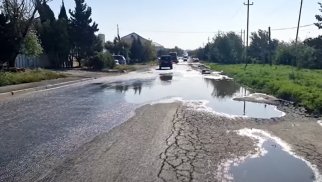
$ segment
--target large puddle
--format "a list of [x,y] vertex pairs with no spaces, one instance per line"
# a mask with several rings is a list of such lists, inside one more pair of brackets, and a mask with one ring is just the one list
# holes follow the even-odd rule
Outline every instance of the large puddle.
[[156,79],[142,80],[138,79],[133,81],[119,82],[112,83],[104,86],[106,92],[116,92],[124,95],[125,100],[130,103],[140,104],[158,101],[163,99],[176,98],[180,97],[184,100],[202,100],[207,102],[207,106],[213,109],[215,112],[231,116],[245,116],[255,118],[269,118],[280,117],[284,115],[282,111],[277,110],[275,106],[271,105],[239,101],[234,101],[233,98],[248,95],[250,92],[230,79],[222,79],[221,75],[204,76],[200,73],[190,69],[190,67],[186,65],[177,65],[175,70],[155,70],[150,73],[156,75]]
[[321,177],[316,166],[312,165],[304,159],[294,154],[288,144],[276,137],[272,136],[268,133],[264,131],[255,129],[244,129],[237,131],[240,135],[249,137],[253,139],[257,142],[257,152],[246,157],[229,160],[222,165],[226,169],[222,170],[229,173],[229,175],[224,177],[229,181],[244,182],[256,182],[260,181],[263,182],[306,182],[321,181]]
[[[244,117],[261,118],[265,119],[285,116],[285,114],[277,109],[276,106],[265,104],[240,101],[234,101],[233,98],[240,97],[250,94],[250,91],[242,87],[230,79],[218,74],[209,75],[205,76],[198,72],[190,69],[188,65],[176,65],[175,70],[154,70],[149,73],[151,77],[143,79],[134,79],[130,81],[123,81],[106,84],[102,83],[101,86],[104,91],[109,97],[115,94],[124,98],[125,101],[132,104],[145,104],[165,102],[176,100],[175,98],[179,98],[178,100],[189,102],[206,103],[208,108],[215,113],[231,117]],[[317,170],[306,161],[296,156],[282,145],[272,138],[264,136],[260,133],[252,133],[249,135],[240,133],[242,135],[259,139],[258,147],[262,153],[254,155],[247,156],[242,159],[230,160],[223,165],[227,176],[227,180],[250,182],[254,181],[271,182],[283,182],[287,181],[296,182],[308,182],[315,181],[318,174]]]

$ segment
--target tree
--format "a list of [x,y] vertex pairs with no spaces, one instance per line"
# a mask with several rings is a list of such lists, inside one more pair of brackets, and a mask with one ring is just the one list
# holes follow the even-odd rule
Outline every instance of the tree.
[[58,14],[58,19],[56,22],[56,26],[57,44],[57,48],[59,56],[59,58],[61,61],[62,62],[62,66],[69,67],[69,68],[73,67],[73,60],[69,58],[71,48],[71,44],[69,30],[69,20],[66,11],[65,6],[63,1],[62,4],[59,15]]
[[210,60],[215,62],[227,64],[232,64],[241,63],[242,60],[244,47],[241,39],[239,36],[232,32],[225,34],[220,34],[215,38],[213,43],[209,44],[209,53]]
[[116,37],[115,37],[113,42],[109,41],[106,42],[104,46],[110,53],[117,55],[122,55],[127,59],[129,58],[130,50],[130,45],[129,45],[125,42],[123,42],[120,38]]
[[144,53],[144,49],[141,41],[138,37],[138,39],[134,37],[133,36],[133,41],[131,45],[130,54],[131,62],[133,63],[138,62],[142,62],[142,56]]
[[29,31],[24,40],[24,42],[22,48],[22,53],[29,56],[38,56],[42,54],[43,53],[43,49],[37,35],[36,35],[35,31],[31,30],[33,31]]
[[175,52],[179,55],[182,56],[184,54],[184,50],[180,49],[179,47],[175,46],[174,48],[169,50],[171,52]]
[[146,62],[150,61],[155,60],[157,56],[156,55],[156,50],[154,46],[152,45],[152,41],[148,41],[144,43],[143,48],[142,61],[142,62]]
[[0,64],[2,64],[6,62],[10,59],[11,55],[11,52],[14,52],[16,48],[15,46],[15,42],[16,42],[14,38],[15,35],[12,32],[12,24],[9,23],[9,18],[4,14],[0,14],[0,55]]
[[69,27],[69,21],[66,12],[65,7],[63,2],[57,21],[54,14],[50,7],[44,2],[39,5],[39,12],[42,25],[38,26],[38,31],[40,35],[41,40],[43,44],[44,50],[50,61],[53,67],[57,68],[66,67],[72,67],[72,60],[68,60],[71,48],[70,44]]
[[263,30],[258,30],[258,32],[253,32],[251,35],[251,43],[248,52],[250,57],[251,57],[257,60],[259,62],[257,63],[271,64],[271,56],[275,51],[278,45],[278,40],[274,39],[272,42],[270,39],[268,32]]
[[5,41],[1,42],[2,46],[6,47],[6,51],[1,51],[0,56],[1,62],[8,62],[10,67],[15,67],[15,60],[21,49],[24,40],[30,28],[33,24],[35,15],[38,9],[38,5],[40,2],[40,0],[2,0],[2,4],[0,6],[1,15],[0,25],[1,23],[0,31],[5,31],[5,33],[1,35],[0,39]]
[[313,64],[312,63],[312,68],[322,69],[322,36],[320,36],[316,38],[309,38],[304,41],[304,44],[315,49],[315,56],[316,58]]
[[291,43],[282,43],[278,46],[275,57],[275,64],[292,65],[296,65],[301,68],[319,68],[318,61],[316,58],[316,51],[314,48],[307,45],[303,43],[298,43],[297,45],[293,42]]
[[108,52],[101,52],[95,53],[95,55],[90,58],[87,62],[87,66],[93,69],[97,70],[101,70],[105,68],[113,68],[115,66],[115,62],[111,54],[107,51]]
[[59,20],[63,20],[68,21],[68,18],[66,10],[64,3],[63,1],[62,4],[58,18]]
[[99,29],[98,30],[98,25],[94,22],[92,21],[91,16],[92,12],[91,8],[86,5],[84,1],[85,0],[75,0],[75,2],[76,6],[74,11],[70,10],[69,11],[71,17],[70,28],[70,32],[72,43],[73,55],[79,63],[80,67],[81,65],[81,59],[85,59],[90,57],[92,53],[91,49],[95,42],[95,38],[96,40],[95,34]]
[[[317,15],[315,16],[318,22],[319,23],[315,23],[316,26],[320,29],[322,29],[322,15]],[[319,11],[322,12],[322,3],[318,3],[320,7]]]

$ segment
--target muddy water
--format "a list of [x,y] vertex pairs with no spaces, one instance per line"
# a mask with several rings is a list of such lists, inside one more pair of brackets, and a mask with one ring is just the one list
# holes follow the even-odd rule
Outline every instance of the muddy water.
[[[179,97],[184,100],[202,100],[207,101],[207,106],[217,113],[222,113],[231,116],[245,116],[255,118],[269,118],[280,117],[284,115],[282,111],[277,110],[275,106],[248,102],[233,101],[233,98],[250,94],[250,91],[242,87],[230,79],[225,79],[220,75],[213,74],[205,76],[196,71],[191,70],[189,66],[185,65],[177,65],[174,70],[154,70],[149,73],[155,77],[146,79],[135,79],[130,81],[126,81],[102,84],[103,91],[109,95],[117,94],[123,97],[127,103],[136,104],[147,104],[153,102],[157,102],[161,100],[175,98]],[[268,140],[263,143],[262,147],[268,152],[262,157],[247,159],[242,163],[237,166],[231,166],[229,171],[234,179],[234,181],[248,181],[246,182],[259,181],[268,182],[272,181],[276,182],[293,181],[305,182],[314,181],[314,174],[310,167],[303,161],[293,156],[289,153],[283,150],[281,146],[272,140]]]
[[245,116],[255,118],[266,118],[281,117],[283,113],[277,110],[275,106],[270,105],[236,101],[233,100],[234,97],[246,95],[250,93],[247,89],[243,88],[232,80],[228,79],[221,79],[222,75],[212,75],[202,76],[199,72],[191,70],[189,66],[185,65],[177,65],[174,70],[155,70],[150,74],[154,74],[157,78],[148,80],[136,80],[125,82],[119,82],[106,85],[105,84],[106,92],[116,92],[124,95],[124,97],[127,102],[136,104],[147,103],[164,99],[179,97],[185,100],[203,100],[208,102],[207,106],[208,106],[218,113],[236,116]]
[[312,171],[306,164],[306,163],[292,156],[288,153],[282,150],[281,146],[277,144],[273,141],[267,141],[263,144],[263,148],[269,152],[264,156],[259,158],[251,159],[246,160],[246,161],[238,166],[233,166],[230,171],[233,175],[234,181],[239,182],[259,182],[257,181],[266,182],[311,182],[315,179],[314,175]]

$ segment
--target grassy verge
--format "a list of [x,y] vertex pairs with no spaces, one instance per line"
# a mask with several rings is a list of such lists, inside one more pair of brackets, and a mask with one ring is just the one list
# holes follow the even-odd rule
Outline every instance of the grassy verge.
[[36,69],[38,70],[28,70],[24,72],[19,72],[15,73],[9,72],[0,72],[0,86],[12,85],[25,83],[36,82],[44,80],[47,80],[61,78],[65,77],[65,75],[63,74],[59,74],[55,72],[41,69]]
[[254,89],[258,91],[263,92],[274,95],[282,99],[292,101],[296,103],[301,106],[303,106],[312,112],[322,113],[322,70],[314,70],[304,69],[298,70],[289,66],[280,66],[258,65],[249,65],[245,71],[244,69],[244,65],[227,65],[209,64],[212,70],[222,71],[226,74],[232,77],[239,82]]

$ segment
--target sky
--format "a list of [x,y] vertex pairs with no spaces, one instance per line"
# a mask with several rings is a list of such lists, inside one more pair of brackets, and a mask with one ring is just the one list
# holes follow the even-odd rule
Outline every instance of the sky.
[[[234,31],[240,35],[242,30],[246,29],[247,11],[247,6],[242,4],[248,0],[89,0],[85,0],[88,6],[92,7],[92,18],[99,26],[99,33],[105,34],[107,40],[112,40],[117,34],[117,23],[119,26],[121,37],[129,34],[135,32],[144,37],[160,44],[168,48],[172,48],[175,46],[185,49],[195,49],[204,45],[215,36],[219,32],[225,32]],[[267,30],[269,26],[272,28],[272,38],[278,39],[284,41],[290,41],[295,40],[296,34],[296,28],[284,30],[274,30],[276,29],[296,27],[298,19],[301,0],[253,0],[254,5],[250,7],[250,33],[262,29]],[[322,14],[319,10],[318,0],[304,0],[301,21],[301,26],[316,23],[315,14]],[[315,37],[322,33],[315,25],[300,28],[299,36],[301,40],[311,37]],[[62,3],[62,0],[53,0],[49,4],[57,16]],[[64,0],[66,9],[74,9],[75,4],[74,0]]]

